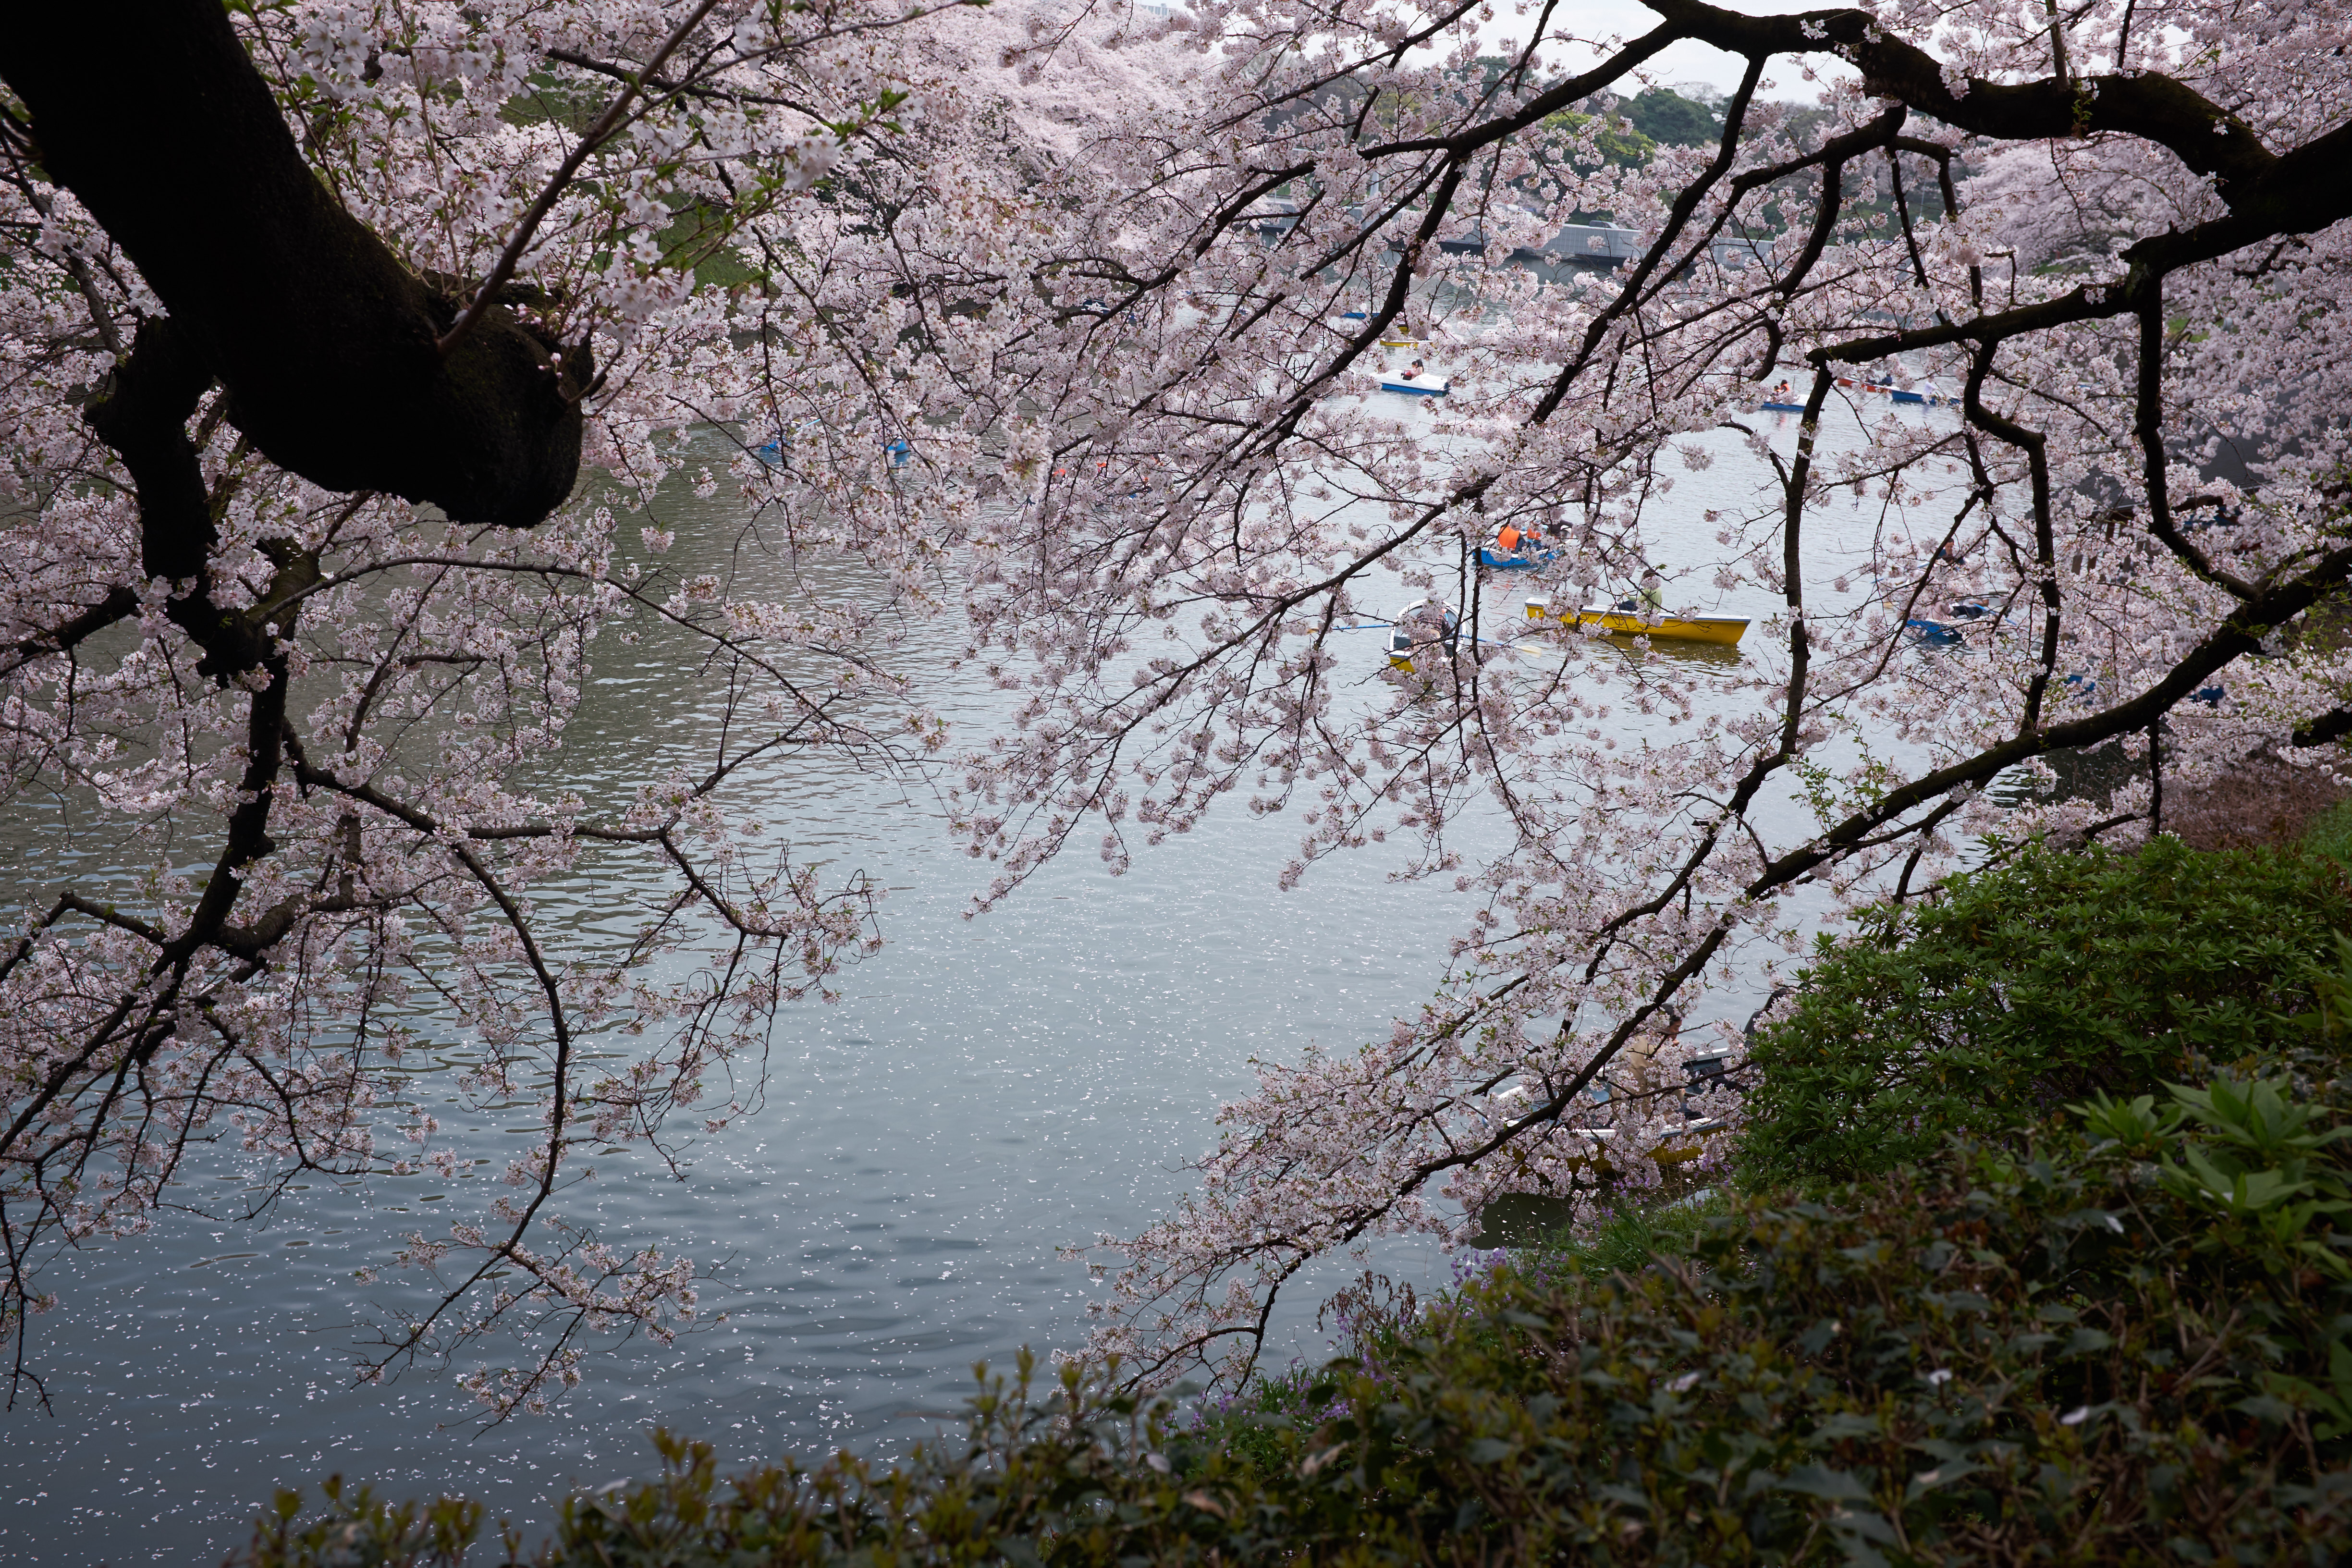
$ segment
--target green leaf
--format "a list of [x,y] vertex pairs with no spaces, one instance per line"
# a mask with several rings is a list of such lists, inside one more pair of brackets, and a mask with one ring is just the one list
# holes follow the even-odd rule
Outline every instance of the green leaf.
[[1782,1489],[1802,1493],[1832,1501],[1869,1501],[1873,1494],[1853,1477],[1845,1471],[1808,1464],[1791,1469],[1779,1483]]

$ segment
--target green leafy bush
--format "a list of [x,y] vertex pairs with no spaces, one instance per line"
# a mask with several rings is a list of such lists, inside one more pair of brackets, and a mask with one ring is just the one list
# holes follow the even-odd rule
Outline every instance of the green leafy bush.
[[[1727,1194],[1709,1189],[1668,1201],[1622,1207],[1586,1231],[1568,1226],[1541,1236],[1528,1246],[1512,1245],[1456,1258],[1454,1284],[1482,1278],[1499,1265],[1530,1277],[1578,1276],[1598,1281],[1620,1271],[1637,1274],[1661,1252],[1680,1253],[1732,1207]],[[1289,1463],[1284,1433],[1320,1424],[1336,1402],[1326,1368],[1301,1360],[1280,1371],[1260,1371],[1238,1393],[1213,1395],[1192,1405],[1186,1436],[1194,1447],[1213,1447],[1244,1467],[1276,1472]],[[1361,1368],[1378,1369],[1391,1363],[1423,1331],[1420,1299],[1412,1288],[1368,1271],[1356,1283],[1337,1292],[1318,1315],[1318,1330],[1330,1329],[1339,1354]],[[1473,1331],[1456,1321],[1453,1332]]]
[[1585,1231],[1563,1229],[1535,1246],[1514,1251],[1512,1266],[1543,1274],[1566,1268],[1597,1280],[1616,1272],[1637,1273],[1658,1253],[1685,1251],[1690,1242],[1732,1208],[1729,1197],[1717,1189],[1705,1188],[1675,1199],[1622,1207]]
[[[1330,1364],[1307,1393],[1320,1419],[1266,1422],[1277,1464],[1243,1463],[1070,1368],[1049,1397],[1032,1397],[1029,1365],[975,1401],[967,1438],[880,1471],[845,1458],[814,1473],[785,1466],[720,1482],[706,1450],[666,1440],[660,1479],[572,1500],[542,1556],[560,1564],[1294,1563],[2210,1562],[2335,1563],[2352,1543],[2352,1139],[2334,1096],[2297,1100],[2287,1082],[2219,1080],[2201,1091],[2099,1100],[2032,1152],[1960,1143],[1934,1163],[1799,1203],[1752,1198],[1639,1274],[1503,1267],[1377,1335],[1381,1360]],[[252,1559],[265,1565],[450,1563],[479,1527],[458,1505],[400,1515],[360,1493],[306,1521],[289,1500],[257,1540]]]
[[2280,1017],[2312,1006],[2307,973],[2327,953],[2330,931],[2352,925],[2352,893],[2338,860],[2299,853],[2195,851],[2161,838],[2139,851],[2028,849],[2003,867],[1958,878],[1932,902],[1866,912],[1853,936],[1822,942],[1790,1016],[1759,1031],[1751,1059],[1757,1077],[1734,1169],[1750,1189],[1853,1179],[1927,1157],[1955,1131],[1983,1136],[2034,1121],[2095,1092],[2127,1095],[2154,1090],[2162,1080],[2256,1059],[2276,1046]]
[[2352,800],[2330,807],[2309,823],[2302,837],[2302,846],[2306,852],[2352,866]]
[[1433,1322],[1408,1358],[1386,1369],[1391,1392],[1330,1430],[1363,1447],[1368,1494],[1422,1498],[1412,1538],[1433,1560],[1566,1558],[1711,1563],[1803,1559],[1944,1563],[2026,1559],[2335,1562],[2352,1535],[2352,1359],[2344,1127],[2273,1083],[2223,1082],[2157,1110],[2151,1097],[2089,1107],[2088,1136],[2063,1135],[2024,1157],[1987,1145],[1808,1203],[1756,1201],[1653,1268],[1596,1285],[1506,1270],[1456,1308],[1476,1326]]

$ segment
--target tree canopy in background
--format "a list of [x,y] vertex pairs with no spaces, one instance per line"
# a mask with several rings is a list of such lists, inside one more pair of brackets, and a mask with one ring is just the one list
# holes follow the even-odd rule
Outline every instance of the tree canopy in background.
[[1701,146],[1712,142],[1720,131],[1720,121],[1706,106],[1667,88],[1646,88],[1622,103],[1620,110],[1638,132],[1657,144],[1675,146]]

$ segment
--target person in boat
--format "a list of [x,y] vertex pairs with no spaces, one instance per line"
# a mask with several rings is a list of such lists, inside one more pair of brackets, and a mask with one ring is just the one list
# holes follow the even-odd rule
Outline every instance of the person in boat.
[[1409,608],[1397,623],[1415,645],[1443,643],[1450,647],[1458,634],[1458,618],[1453,611],[1430,602],[1424,601]]
[[1662,580],[1655,568],[1645,563],[1643,568],[1635,594],[1616,600],[1613,606],[1618,613],[1633,614],[1663,614],[1664,604],[1662,588]]
[[1507,556],[1535,552],[1541,547],[1542,541],[1538,532],[1532,525],[1523,528],[1516,523],[1507,521],[1503,524],[1496,536],[1496,552]]
[[1778,402],[1789,402],[1794,396],[1791,383],[1785,379],[1773,388],[1772,400]]
[[1422,374],[1424,368],[1423,361],[1416,357],[1410,367],[1400,373],[1400,379],[1410,381],[1416,379]]

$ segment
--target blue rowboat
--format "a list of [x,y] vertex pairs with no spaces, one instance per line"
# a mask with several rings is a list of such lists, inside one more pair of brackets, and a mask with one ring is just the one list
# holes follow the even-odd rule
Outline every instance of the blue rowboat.
[[[787,429],[753,449],[756,456],[771,466],[782,466],[792,452],[796,440],[814,436],[820,429],[819,422],[813,418],[802,418],[793,422]],[[903,437],[890,439],[880,448],[891,468],[904,467],[914,456],[914,448]]]
[[1424,374],[1408,380],[1398,374],[1381,373],[1378,379],[1380,390],[1415,396],[1444,397],[1450,393],[1450,377]]
[[1897,388],[1889,384],[1877,384],[1864,383],[1863,390],[1886,394],[1892,403],[1934,406],[1942,406],[1954,404],[1957,400],[1932,394]]
[[1478,563],[1482,567],[1500,571],[1515,571],[1532,570],[1555,559],[1559,552],[1548,547],[1530,552],[1523,550],[1508,552],[1500,552],[1492,546],[1482,545],[1478,552]]

